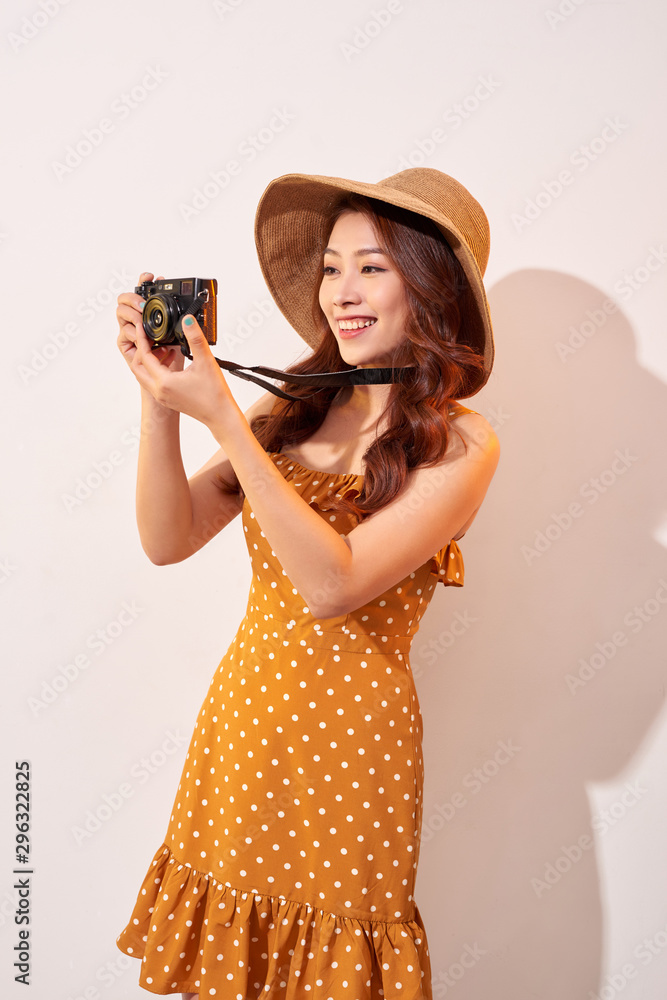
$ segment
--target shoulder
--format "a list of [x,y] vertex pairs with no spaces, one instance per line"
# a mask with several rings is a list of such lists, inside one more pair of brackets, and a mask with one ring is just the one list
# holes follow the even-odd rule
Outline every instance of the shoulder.
[[450,435],[445,461],[461,458],[465,455],[476,460],[484,460],[492,464],[494,469],[498,461],[500,452],[500,442],[497,435],[488,420],[481,414],[458,403],[451,407],[448,414],[450,427],[454,433]]
[[497,469],[500,452],[500,442],[490,422],[479,413],[459,405],[449,415],[449,437],[445,454],[432,466],[421,466],[413,474],[404,498],[411,508],[428,494],[433,497],[431,516],[435,524],[449,522],[453,529],[442,545],[453,539],[459,539],[466,533],[476,516]]

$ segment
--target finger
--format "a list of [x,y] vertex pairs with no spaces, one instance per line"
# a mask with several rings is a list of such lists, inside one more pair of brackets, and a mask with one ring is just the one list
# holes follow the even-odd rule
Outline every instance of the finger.
[[125,335],[124,331],[121,331],[117,339],[117,346],[123,355],[125,360],[129,362],[136,352],[136,345],[133,340],[132,340]]
[[[175,352],[173,347],[159,345],[151,351],[153,357],[157,358],[162,364],[165,360],[169,361],[173,360]],[[180,353],[180,348],[177,352]]]
[[152,272],[142,272],[139,277],[138,285],[146,281],[150,281],[154,280]]
[[141,311],[135,307],[133,303],[125,302],[119,302],[119,304],[116,310],[116,316],[119,322],[129,323],[133,326],[141,317]]
[[142,312],[145,305],[146,300],[139,295],[134,293],[127,292],[125,293],[121,293],[117,298],[117,302],[118,306],[130,306],[138,312]]
[[136,347],[136,343],[134,339],[134,327],[130,324],[124,324],[121,328],[116,341],[118,348],[124,353],[129,350],[134,350]]
[[209,346],[205,336],[197,320],[193,316],[189,315],[184,317],[182,325],[185,336],[188,342],[193,359],[211,354]]
[[135,316],[134,326],[135,332],[134,339],[137,347],[142,354],[148,355],[153,353],[155,346],[155,341],[147,335],[143,325],[143,319],[141,315]]
[[117,339],[117,345],[124,355],[134,351],[136,347],[137,334],[136,311],[130,307],[126,306],[119,306],[116,312],[119,328],[119,333]]
[[136,338],[135,342],[136,348],[136,359],[151,375],[155,376],[164,371],[164,366],[161,362],[156,352],[155,342],[146,335],[141,322],[135,324]]

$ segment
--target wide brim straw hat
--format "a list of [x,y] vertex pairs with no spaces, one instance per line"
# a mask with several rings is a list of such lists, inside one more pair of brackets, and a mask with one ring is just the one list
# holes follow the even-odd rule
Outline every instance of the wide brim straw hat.
[[465,395],[472,395],[484,385],[491,372],[494,356],[494,345],[491,320],[483,279],[489,257],[490,239],[488,220],[481,206],[465,187],[451,176],[432,168],[412,168],[400,172],[376,183],[370,183],[317,175],[286,174],[271,182],[260,199],[255,218],[255,239],[260,265],[269,290],[280,310],[297,333],[315,349],[321,336],[312,317],[312,298],[315,285],[320,283],[326,222],[332,207],[347,193],[355,193],[396,206],[432,220],[439,229],[462,266],[473,294],[476,310],[472,322],[458,334],[458,341],[470,345],[484,360],[484,373]]

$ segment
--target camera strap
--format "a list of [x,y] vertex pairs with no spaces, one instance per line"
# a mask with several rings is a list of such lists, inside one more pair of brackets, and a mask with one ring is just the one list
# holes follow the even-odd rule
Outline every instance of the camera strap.
[[[368,384],[394,384],[408,378],[415,369],[411,366],[399,368],[357,368],[336,372],[309,374],[294,374],[262,366],[247,367],[236,363],[222,360],[213,356],[219,367],[240,378],[254,382],[279,397],[295,401],[314,396],[319,389],[327,387],[341,387]],[[312,385],[317,387],[315,392],[302,396],[297,396],[278,388],[259,376],[264,376],[284,382],[300,385]],[[182,352],[187,359],[194,360],[187,349],[181,325],[185,315],[197,315],[202,304],[196,298],[179,318],[177,325]]]
[[[295,374],[262,366],[247,367],[236,363],[215,358],[216,362],[221,368],[238,377],[255,383],[282,398],[296,401],[314,396],[320,388],[362,385],[393,384],[409,378],[411,373],[415,370],[413,366],[398,368],[357,368],[335,372],[308,374]],[[295,395],[278,388],[259,376],[263,376],[292,384],[318,387],[314,392],[304,397]],[[192,361],[192,356],[183,350],[184,355]]]

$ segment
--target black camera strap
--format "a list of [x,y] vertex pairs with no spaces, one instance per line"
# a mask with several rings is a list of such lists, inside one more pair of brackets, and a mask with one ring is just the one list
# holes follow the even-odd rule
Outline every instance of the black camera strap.
[[[409,378],[415,367],[389,368],[355,368],[344,371],[310,374],[294,374],[262,366],[247,367],[236,363],[215,358],[216,362],[221,368],[238,377],[255,383],[282,398],[296,401],[314,396],[319,388],[361,385],[394,384]],[[314,392],[304,397],[295,395],[278,388],[259,376],[263,376],[292,384],[318,387]],[[186,357],[192,360],[192,356],[181,348]]]
[[[314,396],[320,388],[378,384],[394,384],[408,378],[415,369],[411,366],[399,368],[358,368],[335,372],[310,374],[294,374],[262,366],[247,367],[236,363],[222,360],[213,356],[220,368],[238,377],[255,383],[281,398],[297,401]],[[182,322],[186,315],[197,316],[202,304],[198,299],[205,293],[200,293],[177,320],[176,329],[178,339],[181,344],[181,352],[190,360],[194,360],[186,347],[187,343],[182,327]],[[303,396],[297,396],[276,387],[258,376],[264,376],[284,382],[300,385],[312,385],[317,387],[314,393]]]

